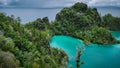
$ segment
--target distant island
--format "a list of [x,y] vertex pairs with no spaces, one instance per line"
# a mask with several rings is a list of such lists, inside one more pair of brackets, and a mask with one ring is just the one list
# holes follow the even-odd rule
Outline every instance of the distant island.
[[51,38],[56,35],[65,35],[70,36],[81,39],[88,43],[108,44],[116,43],[120,43],[120,41],[115,39],[110,32],[111,31],[120,31],[120,18],[118,17],[114,17],[110,14],[108,14],[102,17],[103,16],[100,16],[96,8],[89,8],[86,4],[77,2],[79,3],[75,3],[73,6],[64,8],[58,13],[57,12],[56,17],[54,21],[50,22],[48,18],[47,17],[41,18],[36,19],[35,21],[24,24],[21,24],[21,20],[20,17],[15,18],[14,15],[8,16],[4,13],[0,13],[0,67],[3,67],[8,68],[11,66],[15,68],[23,67],[24,68],[41,68],[39,67],[46,68],[67,68],[66,63],[67,65],[68,58],[67,54],[64,51],[53,48],[50,47],[49,43]]

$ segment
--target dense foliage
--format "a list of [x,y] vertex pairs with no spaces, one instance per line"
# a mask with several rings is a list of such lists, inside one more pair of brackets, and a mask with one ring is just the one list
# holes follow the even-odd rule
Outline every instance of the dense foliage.
[[[98,13],[96,8],[89,8],[86,4],[82,3],[76,3],[76,4],[70,7],[64,8],[56,15],[55,21],[54,21],[50,23],[48,18],[47,17],[41,18],[43,19],[39,18],[38,19],[32,22],[30,22],[26,24],[20,24],[21,20],[18,16],[16,19],[13,15],[9,16],[7,16],[3,13],[0,13],[0,68],[11,68],[11,66],[14,68],[20,68],[18,67],[29,68],[65,68],[68,60],[66,53],[61,50],[56,49],[49,46],[49,42],[52,36],[53,37],[55,35],[66,35],[76,37],[88,42],[97,43],[103,44],[116,43],[117,41],[112,35],[109,30],[119,30],[120,32],[120,26],[119,28],[120,22],[120,18],[118,17],[113,17],[112,15],[108,14],[102,17]],[[78,55],[76,62],[77,62],[76,66],[79,67],[80,60],[79,59],[81,55],[81,52],[79,52]]]
[[[49,31],[46,26],[48,25],[46,24],[50,22],[49,21],[46,17],[41,20],[42,19],[37,19],[36,21],[23,25],[24,24],[20,24],[20,17],[16,18],[12,15],[13,16],[7,16],[3,13],[0,13],[0,67],[5,68],[17,68],[21,67],[26,68],[41,68],[39,67],[46,68],[62,68],[66,67],[67,60],[68,58],[66,54],[62,50],[58,50],[54,48],[50,48],[49,43],[51,36],[49,35]],[[18,61],[20,63],[17,63]],[[14,60],[15,58],[16,60]],[[17,62],[15,61],[17,60]]]
[[120,18],[118,17],[114,17],[110,14],[108,14],[102,17],[103,19],[103,25],[101,26],[106,27],[108,27],[110,30],[115,31],[120,31]]
[[[119,26],[119,20],[118,20],[119,18],[114,17],[107,15],[103,17],[100,16],[96,8],[89,8],[86,4],[82,3],[76,3],[76,4],[70,7],[62,9],[56,16],[55,20],[52,24],[51,22],[51,28],[52,26],[51,30],[56,34],[54,35],[67,35],[82,39],[85,41],[91,42],[93,43],[108,44],[117,42],[110,32],[109,31],[109,29],[114,29],[119,29],[118,26],[119,28],[118,24]],[[111,22],[113,24],[107,23],[111,21]],[[105,26],[109,25],[108,27]],[[112,21],[113,19],[113,23]],[[108,30],[108,28],[109,26],[109,28]],[[113,25],[114,24],[116,25]]]

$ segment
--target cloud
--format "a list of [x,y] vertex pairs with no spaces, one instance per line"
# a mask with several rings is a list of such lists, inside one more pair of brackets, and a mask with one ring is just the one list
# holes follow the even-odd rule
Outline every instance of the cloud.
[[90,0],[87,4],[90,6],[120,6],[120,0]]
[[5,5],[7,5],[12,1],[8,0],[10,1],[4,0],[0,0],[0,4]]
[[68,6],[69,6],[75,2],[74,0],[63,0],[65,1],[61,0],[20,0],[19,6],[20,5],[24,5],[29,6],[27,5],[34,7],[62,7],[67,5]]
[[20,1],[18,0],[0,0],[0,5],[6,5],[4,6],[9,5],[13,5],[11,4],[16,3]]
[[120,0],[0,0],[0,5],[11,6],[18,7],[16,8],[22,7],[37,8],[41,8],[44,7],[42,8],[56,7],[65,7],[72,6],[74,3],[79,2],[87,3],[89,6],[120,6]]
[[0,0],[0,5],[4,5],[13,6],[20,8],[18,7],[29,7],[33,8],[34,6],[34,8],[47,7],[64,7],[74,5],[72,4],[76,1],[72,0],[63,0],[65,1],[61,0]]

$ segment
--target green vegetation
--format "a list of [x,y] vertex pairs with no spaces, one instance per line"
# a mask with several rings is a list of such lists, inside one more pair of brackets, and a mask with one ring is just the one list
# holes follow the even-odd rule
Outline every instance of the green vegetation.
[[[51,23],[51,27],[52,27],[51,29],[55,35],[67,35],[82,39],[85,41],[88,41],[93,43],[106,44],[115,43],[117,42],[110,32],[109,33],[109,29],[120,29],[118,28],[117,28],[120,22],[119,23],[120,18],[113,17],[109,15],[106,15],[103,17],[100,16],[96,8],[91,8],[87,7],[87,5],[83,3],[76,3],[76,4],[70,7],[62,9],[56,16],[56,17],[55,21]],[[106,27],[106,26],[111,23],[109,23],[107,23],[111,21],[112,24],[113,23],[111,26]],[[117,25],[114,25],[115,24]],[[114,27],[116,28],[113,28]],[[112,21],[113,20],[113,22]]]
[[66,67],[67,61],[68,61],[68,57],[67,57],[66,53],[61,50],[58,50],[54,48],[50,48],[49,42],[51,37],[50,32],[50,31],[47,27],[49,21],[46,17],[42,19],[37,19],[36,21],[25,24],[26,25],[20,24],[20,17],[16,18],[12,15],[13,16],[7,16],[3,13],[0,13],[0,68],[17,68],[21,67],[26,68],[45,68],[62,68]]
[[18,68],[19,66],[19,62],[18,61],[12,53],[8,52],[6,52],[0,51],[0,68]]
[[110,14],[106,14],[108,15],[103,16],[103,25],[101,25],[101,26],[109,28],[109,30],[116,31],[120,31],[120,26],[119,28],[120,22],[120,18],[118,17],[114,17]]
[[[30,22],[26,24],[20,24],[21,20],[18,16],[16,19],[13,15],[9,16],[7,16],[3,13],[0,13],[0,68],[21,68],[19,67],[28,68],[41,68],[39,67],[46,68],[65,68],[68,60],[66,53],[61,50],[55,49],[56,48],[51,48],[49,44],[50,39],[55,35],[66,35],[71,36],[82,39],[83,40],[87,42],[97,43],[102,44],[108,44],[113,43],[120,42],[115,39],[109,31],[110,30],[120,31],[120,26],[119,28],[120,22],[120,18],[118,17],[113,17],[113,16],[109,14],[102,17],[98,13],[96,8],[89,8],[86,4],[82,3],[76,3],[76,4],[70,7],[65,8],[60,11],[56,16],[55,21],[51,22],[48,21],[50,20],[46,17],[42,18],[43,19],[39,18],[38,19],[32,22]],[[76,62],[77,62],[76,66],[79,67],[80,60],[79,59],[81,56],[81,51],[78,51],[78,56]]]

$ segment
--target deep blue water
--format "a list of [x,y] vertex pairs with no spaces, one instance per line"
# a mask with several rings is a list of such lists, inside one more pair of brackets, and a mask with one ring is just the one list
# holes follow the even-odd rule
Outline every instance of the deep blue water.
[[[25,8],[21,9],[23,8],[17,8],[19,9],[15,8],[11,9],[13,8],[8,9],[10,8],[0,8],[0,12],[3,12],[7,14],[8,15],[12,15],[12,14],[16,16],[14,17],[18,17],[18,16],[22,19],[22,23],[27,23],[31,21],[33,21],[38,18],[46,17],[47,16],[50,20],[50,21],[54,20],[56,15],[62,8],[58,8],[48,9],[23,9]],[[110,13],[114,16],[119,16],[120,18],[120,12],[119,14],[120,10],[119,8],[98,8],[98,11],[100,14],[102,16],[108,13]]]
[[[53,47],[58,48],[63,50],[68,54],[69,58],[68,66],[72,65],[75,68],[76,68],[75,65],[75,60],[77,53],[77,48],[80,47],[85,48],[83,49],[83,53],[81,59],[81,60],[85,62],[86,63],[82,65],[81,68],[120,68],[120,44],[111,44],[103,46],[103,45],[94,44],[90,44],[90,46],[85,46],[82,40],[67,36],[63,36],[64,35],[60,36],[55,36],[52,38],[50,43],[51,47]],[[118,33],[119,32],[114,32],[114,34],[116,35],[114,36],[118,35],[116,34],[115,33]],[[118,34],[119,36],[120,36],[119,34]]]

